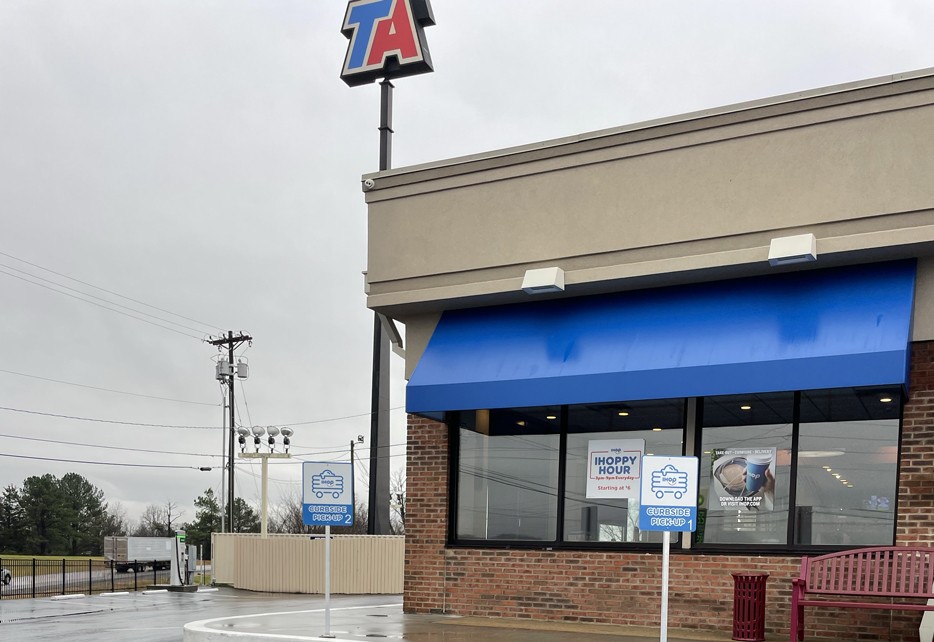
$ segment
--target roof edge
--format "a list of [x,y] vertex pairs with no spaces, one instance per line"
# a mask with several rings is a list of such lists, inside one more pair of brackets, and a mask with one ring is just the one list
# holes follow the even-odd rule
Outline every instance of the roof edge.
[[922,69],[790,93],[670,116],[543,141],[441,160],[364,174],[361,179],[386,178],[503,157],[552,148],[656,127],[745,111],[819,97],[934,76],[934,66]]

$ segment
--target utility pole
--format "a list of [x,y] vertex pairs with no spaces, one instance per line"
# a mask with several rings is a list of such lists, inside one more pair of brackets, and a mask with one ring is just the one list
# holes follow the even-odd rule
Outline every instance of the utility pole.
[[[234,350],[244,343],[252,343],[252,337],[241,332],[236,337],[232,331],[228,331],[227,337],[211,338],[206,342],[217,347],[227,346],[228,350],[227,360],[220,359],[217,365],[216,378],[221,381],[226,381],[228,385],[229,420],[228,463],[227,514],[227,524],[228,532],[235,532],[234,523],[234,446],[236,426],[235,416],[234,389],[235,378],[245,378],[249,375],[245,364],[234,365]],[[244,366],[242,371],[240,365]]]

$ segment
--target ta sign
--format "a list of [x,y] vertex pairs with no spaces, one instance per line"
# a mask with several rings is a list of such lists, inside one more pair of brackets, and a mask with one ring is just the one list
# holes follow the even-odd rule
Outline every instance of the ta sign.
[[347,7],[342,32],[350,40],[341,76],[350,87],[370,83],[380,78],[393,78],[431,72],[433,68],[424,33],[424,27],[435,25],[430,0],[350,0]]

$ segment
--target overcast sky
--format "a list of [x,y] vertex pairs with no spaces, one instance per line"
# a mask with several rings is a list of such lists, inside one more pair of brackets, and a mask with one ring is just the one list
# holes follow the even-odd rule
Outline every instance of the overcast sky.
[[[135,519],[147,505],[175,501],[193,519],[192,500],[208,487],[220,491],[221,393],[213,375],[214,348],[199,341],[205,334],[240,329],[256,338],[248,353],[252,376],[237,390],[239,418],[246,425],[294,425],[293,450],[309,459],[347,459],[350,439],[368,433],[371,315],[366,309],[361,272],[366,269],[365,207],[359,178],[377,165],[378,87],[347,88],[338,78],[347,43],[340,31],[346,3],[332,0],[1,0],[0,5],[0,329],[0,454],[193,468],[122,467],[0,457],[0,485],[19,484],[30,474],[80,472]],[[394,167],[519,145],[744,101],[934,66],[934,4],[927,0],[794,0],[682,1],[432,0],[438,25],[426,31],[437,72],[396,82]],[[157,327],[50,290],[66,287],[187,326],[144,317]],[[404,385],[400,360],[393,356],[393,444],[404,444]],[[301,466],[293,462],[272,467],[271,497],[300,488]],[[238,466],[237,493],[259,504],[259,466]],[[42,378],[168,399],[155,399],[46,381]],[[163,312],[85,285],[65,276],[156,306]],[[404,447],[393,447],[394,469],[404,465]],[[100,446],[198,454],[153,454]],[[130,423],[204,427],[187,429],[135,426]],[[92,444],[96,447],[41,442],[36,439]]]

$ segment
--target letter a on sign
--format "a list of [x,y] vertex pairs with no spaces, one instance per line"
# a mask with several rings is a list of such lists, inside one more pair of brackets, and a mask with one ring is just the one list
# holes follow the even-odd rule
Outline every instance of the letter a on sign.
[[350,86],[366,84],[381,78],[393,78],[430,72],[433,68],[423,29],[435,24],[429,0],[349,0],[342,31],[350,41],[345,59],[341,79]]

